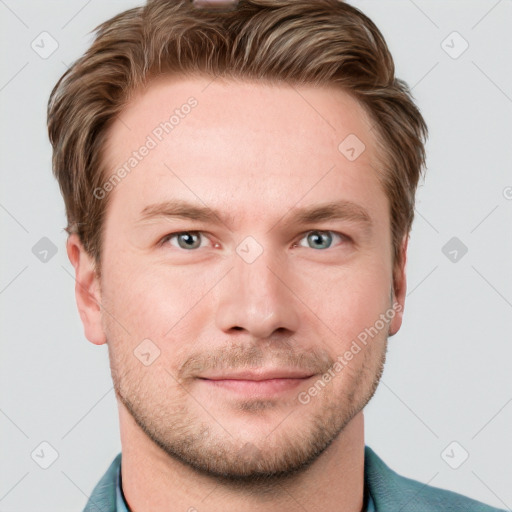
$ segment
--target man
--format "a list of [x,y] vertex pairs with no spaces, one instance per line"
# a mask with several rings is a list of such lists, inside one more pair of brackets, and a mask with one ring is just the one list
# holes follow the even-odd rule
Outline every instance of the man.
[[68,254],[76,272],[76,299],[87,339],[96,345],[107,343],[119,411],[122,451],[94,490],[85,510],[118,511],[366,511],[497,510],[463,496],[396,475],[364,442],[363,409],[374,394],[383,370],[388,338],[400,330],[405,300],[407,242],[413,218],[415,191],[424,165],[426,126],[404,82],[395,78],[393,60],[379,31],[361,11],[336,0],[245,0],[223,4],[155,0],[119,15],[100,26],[92,46],[57,83],[49,102],[49,131],[54,150],[54,170],[64,197],[68,219]]

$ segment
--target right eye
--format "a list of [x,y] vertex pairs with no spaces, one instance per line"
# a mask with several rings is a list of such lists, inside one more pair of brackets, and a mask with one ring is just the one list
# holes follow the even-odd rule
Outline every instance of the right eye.
[[168,242],[175,247],[183,249],[188,250],[196,249],[201,247],[201,237],[205,235],[198,231],[185,231],[183,232],[178,232],[169,234],[162,238],[158,244],[162,246]]

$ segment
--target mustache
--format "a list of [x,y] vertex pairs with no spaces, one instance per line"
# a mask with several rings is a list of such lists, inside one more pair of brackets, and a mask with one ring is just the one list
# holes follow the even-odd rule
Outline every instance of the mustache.
[[336,361],[324,350],[315,348],[305,351],[300,351],[298,346],[288,342],[284,348],[281,341],[278,348],[263,347],[259,344],[241,345],[231,345],[227,347],[221,347],[209,352],[196,353],[188,357],[178,370],[177,379],[181,381],[196,377],[204,372],[214,370],[233,370],[252,369],[266,366],[291,368],[314,374],[325,374]]

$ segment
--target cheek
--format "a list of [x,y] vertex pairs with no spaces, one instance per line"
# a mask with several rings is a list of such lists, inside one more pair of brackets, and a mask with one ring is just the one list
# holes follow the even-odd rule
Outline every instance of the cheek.
[[162,340],[171,336],[188,322],[195,312],[202,310],[203,300],[208,291],[218,279],[213,272],[208,272],[208,276],[196,270],[192,272],[177,267],[156,265],[154,269],[135,259],[133,264],[121,261],[115,267],[111,266],[104,274],[109,277],[105,287],[111,309],[109,313],[122,323],[134,338]]
[[390,295],[392,282],[391,275],[391,270],[387,268],[386,262],[377,262],[366,259],[359,263],[345,267],[318,269],[313,272],[303,273],[297,288],[298,294],[308,309],[316,314],[317,320],[313,322],[324,327],[334,349],[338,351],[343,349],[366,328],[370,328],[391,305]]

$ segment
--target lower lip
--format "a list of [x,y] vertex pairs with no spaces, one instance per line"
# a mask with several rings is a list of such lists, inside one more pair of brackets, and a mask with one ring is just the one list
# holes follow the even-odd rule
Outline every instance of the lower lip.
[[310,377],[304,378],[278,378],[258,381],[250,380],[239,380],[231,379],[219,380],[201,379],[205,382],[216,387],[225,389],[242,394],[249,395],[270,395],[280,393],[294,389],[309,379]]

